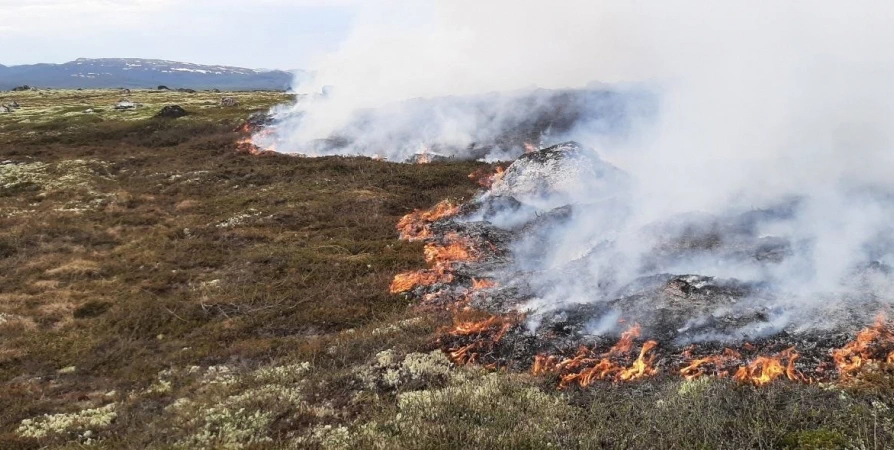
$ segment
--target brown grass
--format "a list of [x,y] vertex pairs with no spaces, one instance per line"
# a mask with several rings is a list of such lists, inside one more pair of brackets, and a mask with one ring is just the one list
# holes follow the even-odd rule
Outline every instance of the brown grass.
[[[782,385],[763,390],[713,382],[683,389],[678,381],[658,381],[623,387],[604,386],[588,392],[557,393],[549,380],[499,375],[496,382],[476,370],[455,369],[414,378],[401,363],[405,355],[433,351],[436,332],[450,320],[445,314],[415,312],[404,298],[387,294],[393,274],[423,266],[422,244],[399,241],[394,226],[402,215],[445,198],[469,198],[477,188],[466,176],[482,164],[461,162],[408,166],[360,158],[253,157],[235,152],[239,120],[279,95],[240,98],[243,108],[200,108],[186,120],[123,119],[105,115],[103,121],[48,115],[32,123],[0,122],[0,160],[46,163],[54,178],[66,176],[65,161],[86,160],[93,171],[79,190],[45,188],[37,184],[0,196],[0,329],[0,448],[79,447],[90,442],[76,426],[41,438],[26,437],[19,429],[23,420],[117,405],[114,421],[91,430],[99,448],[223,448],[230,437],[247,448],[337,448],[341,426],[358,448],[541,448],[550,443],[570,448],[833,448],[844,443],[884,449],[891,441],[890,412],[872,406],[873,400],[892,407],[890,374],[884,374],[845,394],[808,387]],[[428,410],[400,410],[400,394],[429,391],[435,401]],[[397,362],[377,366],[376,354],[392,351]],[[214,420],[214,405],[229,405],[227,419]],[[285,401],[291,389],[301,388],[300,401]],[[50,109],[53,97],[30,100]],[[249,434],[226,434],[226,423]],[[79,94],[61,93],[58,101],[67,102]],[[211,434],[208,442],[197,440],[203,429]],[[239,417],[238,410],[262,416]],[[306,363],[310,370],[288,369]]]

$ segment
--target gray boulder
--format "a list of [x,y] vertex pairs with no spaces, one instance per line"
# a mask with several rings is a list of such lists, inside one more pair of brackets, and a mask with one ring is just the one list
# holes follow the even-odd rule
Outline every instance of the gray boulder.
[[583,146],[576,142],[566,142],[521,156],[508,168],[502,178],[491,187],[491,194],[497,196],[507,196],[543,209],[550,209],[574,203],[588,203],[616,197],[627,192],[631,186],[632,180],[629,174],[601,159],[595,150]]

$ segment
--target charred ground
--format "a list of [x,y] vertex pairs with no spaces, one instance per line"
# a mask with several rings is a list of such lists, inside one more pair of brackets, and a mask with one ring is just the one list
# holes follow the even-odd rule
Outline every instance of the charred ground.
[[[490,371],[477,365],[457,367],[440,349],[470,336],[446,332],[458,323],[489,320],[486,312],[420,304],[407,296],[388,294],[395,274],[426,266],[423,243],[400,241],[394,224],[413,209],[427,209],[443,199],[469,200],[478,188],[466,175],[485,166],[477,163],[394,164],[363,158],[301,158],[241,153],[237,144],[245,116],[290,98],[276,93],[241,94],[239,108],[216,107],[220,94],[133,92],[133,101],[153,105],[145,116],[123,113],[81,114],[92,102],[113,103],[120,94],[112,91],[52,91],[11,95],[23,108],[0,118],[0,277],[0,447],[5,448],[439,448],[657,448],[888,448],[894,431],[892,374],[883,370],[865,372],[850,383],[820,386],[781,382],[760,388],[707,378],[693,381],[661,376],[630,384],[598,383],[587,389],[556,390],[556,376]],[[180,103],[191,115],[174,120],[151,118],[164,103]],[[507,236],[480,229],[487,241],[499,243]],[[477,280],[459,270],[457,283],[472,286]]]

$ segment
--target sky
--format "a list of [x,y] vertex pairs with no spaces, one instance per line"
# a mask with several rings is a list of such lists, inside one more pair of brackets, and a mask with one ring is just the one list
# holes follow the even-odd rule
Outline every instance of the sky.
[[308,69],[323,55],[336,50],[347,35],[359,4],[363,0],[0,0],[0,64],[8,65],[67,62],[80,57],[92,58],[115,57],[153,58],[205,64],[219,64],[253,68],[286,69]]

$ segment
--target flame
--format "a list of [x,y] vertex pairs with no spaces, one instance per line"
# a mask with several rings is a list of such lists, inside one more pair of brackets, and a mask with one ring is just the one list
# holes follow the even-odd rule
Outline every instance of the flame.
[[419,144],[420,150],[416,154],[414,158],[414,162],[418,164],[426,164],[431,163],[433,159],[429,153],[429,148],[424,144]]
[[256,131],[249,123],[245,123],[238,129],[235,131],[248,135],[236,141],[237,151],[257,156],[275,154],[277,151],[275,142],[266,148],[262,148],[255,144],[254,136],[256,135],[267,136],[271,134],[271,130],[267,129],[261,129],[260,131]]
[[638,338],[641,334],[641,328],[638,323],[634,323],[625,331],[621,335],[621,337],[617,343],[609,350],[608,354],[609,356],[626,354],[630,352],[632,348],[634,339]]
[[469,179],[475,182],[480,186],[488,190],[493,184],[502,179],[506,169],[502,166],[497,166],[492,173],[483,168],[476,170],[468,175]]
[[619,379],[623,381],[629,381],[654,375],[656,371],[652,365],[654,361],[654,355],[649,354],[658,344],[655,340],[645,342],[636,361],[628,368],[622,371],[619,376]]
[[448,350],[448,354],[453,361],[459,365],[474,363],[478,358],[479,353],[492,347],[502,339],[506,332],[520,319],[516,316],[504,316],[494,315],[485,319],[472,321],[459,321],[446,333],[454,337],[465,337],[474,336],[472,343]]
[[[710,364],[715,367],[714,374],[719,377],[726,377],[730,372],[720,369],[731,362],[742,359],[742,355],[734,350],[727,348],[726,347],[721,355],[715,355],[697,359],[691,360],[689,365],[680,369],[680,374],[687,380],[691,380],[704,375],[705,371],[704,365]],[[688,351],[684,353],[684,357],[689,358]]]
[[430,264],[443,264],[452,262],[473,260],[477,258],[476,252],[468,240],[448,236],[447,240],[454,241],[444,245],[430,244],[426,244],[424,251],[425,260]]
[[420,270],[401,273],[395,276],[390,286],[389,290],[391,294],[396,294],[409,291],[419,286],[429,286],[438,283],[447,283],[452,282],[453,278],[452,274],[442,272],[435,270]]
[[658,372],[653,365],[655,357],[652,352],[657,346],[658,342],[650,340],[644,343],[640,350],[638,357],[628,366],[613,360],[629,354],[633,348],[633,341],[642,334],[640,324],[634,323],[621,336],[618,342],[607,352],[597,357],[591,350],[585,347],[580,347],[574,357],[558,361],[557,357],[541,354],[536,356],[532,370],[535,375],[550,373],[560,373],[560,388],[565,388],[576,383],[582,387],[586,387],[598,380],[630,381],[651,376]]
[[884,347],[894,347],[894,331],[887,325],[885,316],[881,314],[877,317],[874,326],[865,328],[858,333],[854,341],[850,342],[840,349],[834,350],[832,355],[841,377],[846,378],[860,371],[862,367],[879,360],[889,363],[894,363],[894,349],[884,357]]
[[762,386],[771,382],[784,375],[791,381],[809,382],[809,380],[795,368],[795,362],[799,356],[795,351],[795,347],[791,347],[773,356],[759,356],[746,366],[741,366],[732,377],[736,380],[745,383],[750,383],[756,386]]
[[472,278],[472,290],[480,290],[492,288],[498,285],[495,281],[488,279],[483,279],[479,280],[479,279]]
[[402,217],[398,223],[397,228],[400,233],[400,238],[411,242],[426,239],[431,237],[430,224],[444,218],[457,214],[460,210],[460,206],[449,200],[443,200],[430,209],[426,210],[416,210]]
[[554,372],[559,359],[553,355],[539,354],[535,356],[535,360],[534,364],[532,368],[532,375],[538,375],[545,374]]

